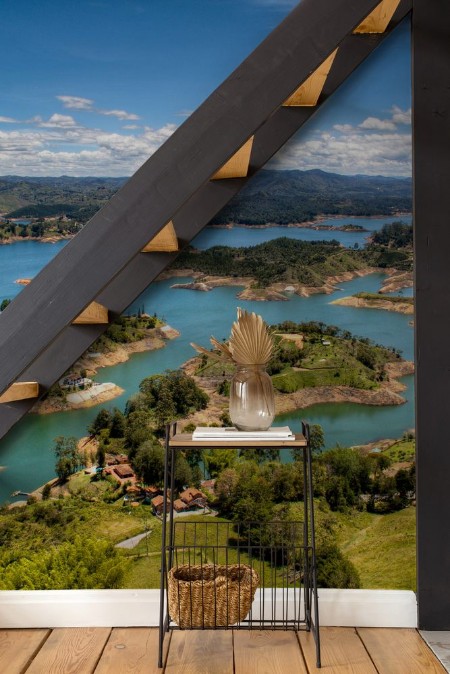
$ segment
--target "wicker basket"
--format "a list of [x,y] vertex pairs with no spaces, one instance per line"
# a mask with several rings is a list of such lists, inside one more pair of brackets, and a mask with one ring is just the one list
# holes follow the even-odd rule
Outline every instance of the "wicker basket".
[[242,621],[248,615],[259,581],[259,577],[256,571],[249,566],[240,564],[230,565],[206,565],[182,565],[172,568],[168,574],[168,600],[169,614],[178,626],[182,628],[209,628],[229,626]]

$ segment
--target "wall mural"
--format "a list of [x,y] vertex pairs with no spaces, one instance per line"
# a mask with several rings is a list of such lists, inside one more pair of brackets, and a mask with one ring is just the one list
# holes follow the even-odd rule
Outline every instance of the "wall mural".
[[[403,22],[305,126],[179,256],[173,266],[145,291],[0,444],[0,567],[0,589],[158,587],[162,464],[161,434],[167,421],[179,417],[181,428],[229,424],[228,399],[232,367],[193,350],[191,342],[208,347],[211,334],[226,341],[238,307],[261,315],[274,333],[275,349],[268,366],[276,393],[276,424],[299,431],[302,418],[313,425],[314,470],[319,526],[319,583],[331,587],[415,589],[414,434],[413,329],[409,22]],[[10,93],[2,92],[0,206],[0,277],[1,310],[66,243],[203,99],[285,15],[294,3],[252,0],[212,3],[114,3],[114,7],[79,3],[75,22],[69,7],[42,16],[30,2],[26,20],[20,9],[9,8],[9,30],[30,27],[30,38],[21,50],[6,54]],[[296,455],[206,450],[188,454],[179,462],[176,480],[179,516],[237,517],[258,516],[262,521],[302,516],[302,478]],[[223,52],[231,30],[236,50]]]

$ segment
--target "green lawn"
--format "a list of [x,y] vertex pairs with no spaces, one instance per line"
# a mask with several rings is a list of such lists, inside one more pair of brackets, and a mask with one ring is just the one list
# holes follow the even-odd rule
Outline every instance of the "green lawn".
[[387,449],[384,453],[391,459],[393,463],[415,461],[415,440],[400,440]]
[[291,393],[303,388],[327,386],[348,386],[363,389],[371,389],[376,388],[377,384],[367,376],[362,366],[358,369],[351,367],[328,368],[324,362],[324,369],[298,370],[287,368],[282,372],[272,377],[273,384],[276,389],[283,393]]
[[355,565],[360,575],[362,588],[373,589],[405,589],[415,591],[416,583],[415,557],[416,551],[416,525],[415,518],[416,512],[413,506],[397,512],[385,515],[353,512],[348,515],[339,515],[338,542],[342,550]]

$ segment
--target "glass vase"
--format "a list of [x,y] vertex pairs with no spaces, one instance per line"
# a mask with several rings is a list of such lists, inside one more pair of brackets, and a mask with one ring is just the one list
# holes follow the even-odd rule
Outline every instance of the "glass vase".
[[272,424],[275,414],[274,392],[272,382],[263,365],[238,366],[230,386],[230,405],[229,412],[232,423],[238,430],[247,431],[267,430]]

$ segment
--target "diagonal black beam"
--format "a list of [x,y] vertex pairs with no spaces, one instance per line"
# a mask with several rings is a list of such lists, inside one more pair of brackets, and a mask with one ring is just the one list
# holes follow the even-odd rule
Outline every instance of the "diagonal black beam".
[[38,355],[42,353],[87,305],[102,291],[181,208],[274,112],[302,82],[306,79],[377,4],[377,0],[304,0],[292,12],[136,173],[116,195],[23,291],[0,317],[0,393],[17,380]]
[[[312,117],[320,106],[394,29],[410,10],[412,0],[402,0],[386,32],[375,35],[348,35],[342,43],[323,90],[318,107],[280,108],[257,132],[253,147],[249,179],[210,181],[187,202],[175,218],[176,229],[182,240],[188,242],[188,235],[199,232],[209,221],[280,148],[300,127]],[[49,388],[58,378],[90,345],[103,332],[105,326],[68,326],[22,375],[21,380],[40,381],[44,390]],[[135,257],[96,299],[119,315],[176,256],[176,254],[142,254]],[[32,406],[33,401],[22,401],[0,406],[0,435],[4,435]]]

